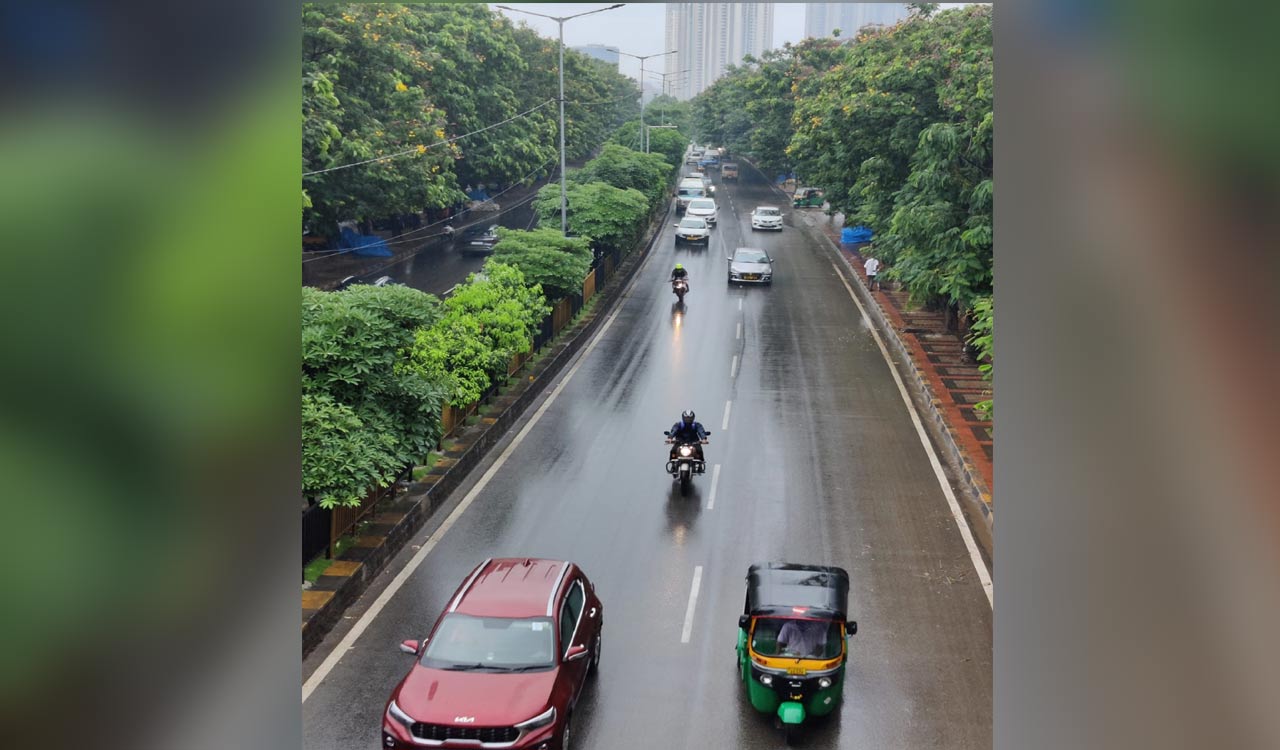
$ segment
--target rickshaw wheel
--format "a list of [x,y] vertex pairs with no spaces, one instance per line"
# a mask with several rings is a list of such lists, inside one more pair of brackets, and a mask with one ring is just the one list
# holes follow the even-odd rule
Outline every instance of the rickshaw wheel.
[[788,746],[792,746],[798,744],[801,737],[801,725],[797,724],[784,724],[783,728],[785,741]]

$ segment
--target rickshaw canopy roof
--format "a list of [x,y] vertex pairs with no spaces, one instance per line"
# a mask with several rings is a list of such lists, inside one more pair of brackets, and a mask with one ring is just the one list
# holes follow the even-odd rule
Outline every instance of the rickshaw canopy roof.
[[806,616],[844,620],[847,614],[849,581],[847,572],[839,567],[770,562],[753,564],[749,569],[746,604],[746,613],[755,616],[775,615],[792,616],[802,613]]

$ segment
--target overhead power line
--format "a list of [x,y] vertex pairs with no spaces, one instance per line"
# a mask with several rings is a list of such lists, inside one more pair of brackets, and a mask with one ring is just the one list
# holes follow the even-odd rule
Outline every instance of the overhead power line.
[[313,176],[381,161],[397,158],[411,154],[420,153],[433,147],[450,143],[484,132],[527,116],[544,107],[556,102],[554,98],[546,101],[524,112],[502,121],[468,133],[456,136],[425,146],[418,146],[396,153],[377,157],[356,162],[303,173],[303,177]]

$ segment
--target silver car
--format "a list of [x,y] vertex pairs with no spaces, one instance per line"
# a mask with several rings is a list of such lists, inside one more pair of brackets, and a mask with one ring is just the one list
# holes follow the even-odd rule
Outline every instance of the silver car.
[[676,229],[675,238],[675,246],[679,247],[682,242],[709,245],[710,237],[710,230],[706,221],[701,218],[687,216],[675,225]]
[[756,283],[771,284],[773,276],[772,260],[765,250],[757,248],[739,247],[728,258],[728,283]]
[[781,211],[777,206],[757,206],[751,214],[751,226],[752,230],[761,229],[770,229],[781,230],[783,226],[783,219]]
[[710,198],[698,198],[690,201],[686,211],[686,216],[691,217],[703,218],[708,224],[714,227],[717,221],[718,215],[718,207],[715,200]]

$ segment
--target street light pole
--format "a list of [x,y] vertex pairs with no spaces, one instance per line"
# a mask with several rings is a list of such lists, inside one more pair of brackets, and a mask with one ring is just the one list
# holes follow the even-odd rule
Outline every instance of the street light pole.
[[557,22],[559,29],[559,61],[558,65],[559,83],[559,145],[560,157],[561,215],[562,235],[567,237],[567,198],[566,175],[565,126],[564,63],[564,22],[579,17],[622,7],[626,4],[622,3],[586,12],[564,17],[556,17],[501,5],[495,7],[512,12],[521,13],[546,18]]
[[626,55],[640,60],[641,64],[640,86],[641,92],[641,115],[640,124],[642,145],[642,149],[645,153],[649,153],[649,147],[647,133],[647,128],[644,117],[645,111],[644,84],[644,76],[645,72],[644,67],[645,60],[652,57],[658,57],[676,53],[677,49],[662,53],[656,53],[642,56],[620,51],[620,54]]

